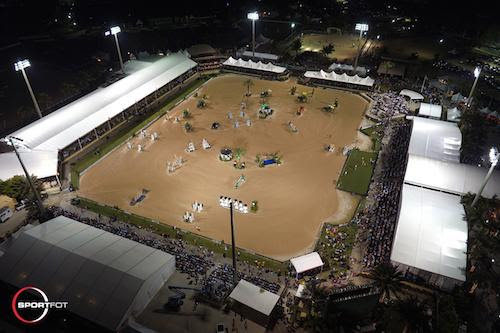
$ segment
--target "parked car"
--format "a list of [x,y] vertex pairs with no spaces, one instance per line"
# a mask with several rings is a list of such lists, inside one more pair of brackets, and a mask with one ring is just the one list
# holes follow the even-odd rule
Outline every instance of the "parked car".
[[18,211],[19,211],[27,207],[28,203],[28,201],[23,199],[24,200],[22,200],[15,205],[15,210]]
[[0,223],[6,222],[13,214],[12,210],[9,207],[5,206],[1,208],[0,209]]

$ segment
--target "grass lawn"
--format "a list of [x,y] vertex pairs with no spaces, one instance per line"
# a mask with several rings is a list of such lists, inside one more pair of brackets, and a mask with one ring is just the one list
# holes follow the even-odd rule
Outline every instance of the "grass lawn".
[[[227,243],[227,252],[225,245],[205,237],[188,232],[183,231],[179,228],[175,229],[173,227],[135,214],[127,213],[117,208],[101,204],[85,198],[79,198],[79,202],[78,206],[102,215],[110,217],[114,216],[120,221],[132,224],[140,228],[146,228],[157,234],[171,238],[177,238],[182,239],[188,243],[193,245],[202,246],[216,253],[224,254],[228,257],[232,256],[231,246]],[[277,272],[285,273],[287,269],[286,263],[255,254],[249,252],[243,249],[237,248],[237,252],[239,252],[238,261],[244,261],[254,265],[259,265]]]
[[180,95],[177,95],[172,98],[160,109],[156,112],[152,114],[136,125],[130,128],[120,135],[103,144],[98,147],[100,154],[95,154],[90,152],[83,158],[77,162],[71,168],[71,183],[74,188],[79,188],[79,179],[80,173],[97,161],[103,156],[127,140],[131,136],[156,118],[165,114],[174,107],[174,105],[186,96],[201,86],[201,85],[209,79],[204,77],[191,83]]
[[340,176],[337,182],[337,188],[341,190],[362,195],[366,195],[368,190],[378,153],[376,152],[364,152],[357,149],[352,149],[345,163]]
[[372,126],[368,128],[361,130],[362,133],[370,137],[372,142],[372,151],[377,152],[379,152],[381,148],[381,142],[383,137],[382,126],[383,125],[375,125],[377,126]]

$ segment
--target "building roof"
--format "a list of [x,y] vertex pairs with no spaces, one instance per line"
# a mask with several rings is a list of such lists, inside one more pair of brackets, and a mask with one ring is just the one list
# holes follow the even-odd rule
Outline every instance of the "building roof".
[[105,231],[73,220],[61,216],[22,232],[0,259],[0,280],[20,288],[29,285],[35,285],[44,291],[50,299],[67,301],[69,311],[114,331],[122,322],[128,310],[134,302],[137,294],[145,281],[167,264],[175,265],[175,257],[166,253]]
[[100,88],[11,134],[12,136],[22,139],[24,145],[31,149],[37,150],[56,151],[65,147],[153,92],[197,65],[194,62],[181,53],[175,53],[164,57],[148,66],[104,88]]
[[424,100],[424,96],[419,93],[412,90],[407,89],[403,89],[402,91],[401,89],[400,95],[406,96],[410,98],[412,100]]
[[267,316],[269,316],[276,305],[280,297],[277,295],[259,287],[247,281],[242,279],[238,284],[233,290],[229,296],[231,298]]
[[191,56],[196,58],[197,57],[201,56],[214,55],[217,53],[215,49],[211,46],[207,44],[197,44],[188,48],[187,50]]
[[223,63],[223,65],[236,67],[249,69],[269,72],[278,73],[282,73],[286,71],[285,67],[276,66],[270,62],[269,63],[255,62],[251,60],[246,61],[240,58],[237,60],[231,57]]
[[458,163],[460,159],[460,150],[462,139],[462,135],[457,124],[444,121],[429,119],[418,117],[407,117],[413,120],[413,124],[408,153],[411,155],[417,155],[443,161],[456,162]]
[[318,71],[306,71],[304,75],[305,77],[310,78],[320,79],[330,81],[346,83],[350,84],[366,86],[371,87],[374,83],[374,79],[367,77],[363,78],[357,75],[350,76],[345,73],[341,74],[338,74],[333,71],[329,73],[322,70]]
[[[473,165],[450,162],[445,162],[414,155],[409,155],[408,162],[404,182],[406,183],[459,195],[463,195],[469,192],[476,194],[488,172],[488,168],[483,168]],[[495,195],[500,195],[500,171],[495,170],[482,193],[483,197],[491,198]]]
[[437,119],[440,119],[442,111],[442,109],[441,105],[431,104],[426,103],[422,103],[420,104],[419,113],[417,113],[421,116],[426,116]]
[[467,248],[467,225],[464,219],[465,212],[458,196],[404,184],[402,190],[402,203],[390,260],[461,281],[465,281],[466,254]]
[[249,57],[258,58],[262,59],[267,60],[277,61],[279,58],[279,56],[274,54],[258,52],[254,52],[246,50],[240,54],[245,57]]
[[297,273],[301,273],[319,267],[323,266],[324,264],[321,258],[317,252],[313,252],[299,257],[293,258],[290,259],[291,264],[293,265],[295,270]]

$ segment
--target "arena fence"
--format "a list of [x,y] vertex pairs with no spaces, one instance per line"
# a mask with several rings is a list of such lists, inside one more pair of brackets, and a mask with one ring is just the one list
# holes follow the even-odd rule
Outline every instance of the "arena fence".
[[[82,197],[78,197],[78,206],[102,215],[109,217],[115,217],[120,221],[132,224],[140,228],[145,228],[150,230],[155,233],[164,237],[167,236],[171,238],[181,239],[192,245],[204,247],[211,251],[230,257],[232,256],[231,246],[219,241],[214,240],[204,236],[196,234],[141,216],[119,209],[121,208],[108,206]],[[288,270],[286,263],[239,248],[237,248],[238,260],[242,261],[278,272],[284,273]]]

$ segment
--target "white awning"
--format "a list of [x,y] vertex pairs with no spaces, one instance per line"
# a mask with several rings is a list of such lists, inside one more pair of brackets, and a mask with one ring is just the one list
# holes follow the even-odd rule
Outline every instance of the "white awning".
[[421,103],[420,106],[419,111],[419,115],[426,116],[437,119],[441,118],[442,109],[441,105],[430,104],[426,103]]
[[406,96],[410,98],[412,100],[423,100],[424,98],[424,96],[419,93],[412,90],[407,89],[403,89],[402,91],[401,89],[400,95]]
[[317,252],[313,252],[302,256],[290,259],[291,264],[293,265],[296,272],[299,273],[305,272],[310,270],[316,268],[323,266],[324,264],[321,258]]
[[262,71],[278,73],[282,73],[286,71],[286,68],[284,67],[277,66],[269,62],[270,63],[255,62],[251,60],[246,61],[240,58],[237,60],[231,57],[222,64],[228,66],[250,69]]
[[242,279],[238,284],[233,290],[229,296],[231,298],[242,304],[243,304],[267,316],[269,316],[279,300],[280,296],[270,292],[255,285],[247,281]]
[[402,191],[402,203],[391,256],[392,261],[455,279],[461,281],[465,281],[466,256],[468,231],[467,224],[464,220],[465,211],[458,196],[404,184]]
[[408,153],[411,155],[415,155],[432,158],[437,160],[455,162],[459,163],[460,157],[460,149],[462,140],[462,136],[457,124],[444,121],[429,119],[418,117],[408,117],[408,119],[413,119],[413,123],[411,136]]
[[142,99],[197,65],[182,53],[175,53],[164,57],[148,66],[104,88],[100,88],[89,94],[55,111],[11,134],[13,136],[21,139],[28,148],[39,150],[54,151],[64,148],[70,144]]
[[[453,193],[459,195],[463,195],[469,192],[476,193],[480,187],[488,171],[488,168],[482,168],[477,166],[451,162],[445,162],[414,155],[409,155],[407,167],[404,182],[432,189]],[[495,195],[500,195],[500,171],[495,170],[482,193],[483,197],[491,198]]]
[[306,71],[304,75],[305,77],[324,80],[331,81],[346,83],[350,84],[366,86],[370,87],[374,85],[374,80],[369,77],[362,78],[358,75],[350,76],[345,73],[341,74],[338,74],[334,72],[326,72],[321,70],[319,71]]
[[[38,177],[39,178],[45,178],[57,175],[58,157],[58,153],[53,151],[27,151],[25,152],[20,152],[20,156],[29,173]],[[17,175],[21,175],[24,176],[25,174],[14,152],[9,152],[0,154],[0,179],[5,180]]]

